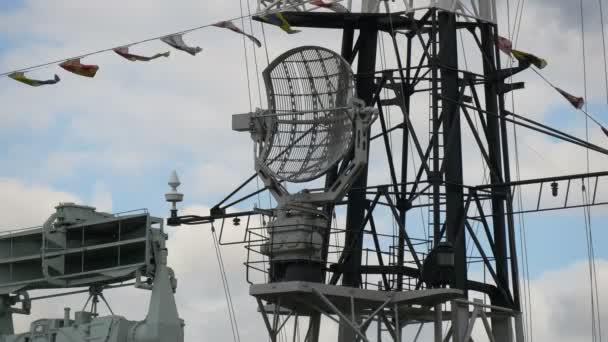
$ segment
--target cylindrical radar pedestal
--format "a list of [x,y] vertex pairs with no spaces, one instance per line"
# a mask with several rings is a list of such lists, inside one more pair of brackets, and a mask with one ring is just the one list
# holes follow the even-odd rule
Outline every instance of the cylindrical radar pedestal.
[[269,241],[262,246],[262,253],[267,255],[270,259],[270,282],[296,281],[323,282],[323,272],[325,261],[322,254],[324,239],[324,232],[329,226],[329,220],[322,213],[311,206],[308,210],[296,208],[281,208],[277,210],[277,217],[268,224]]

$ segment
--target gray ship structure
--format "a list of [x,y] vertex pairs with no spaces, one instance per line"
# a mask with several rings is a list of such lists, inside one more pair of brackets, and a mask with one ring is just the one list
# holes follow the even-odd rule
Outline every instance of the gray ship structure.
[[[144,211],[113,215],[96,211],[93,207],[65,203],[57,206],[55,211],[41,227],[0,233],[0,342],[65,342],[88,341],[127,342],[183,342],[184,323],[179,317],[174,296],[177,286],[177,281],[172,270],[167,264],[166,234],[163,230],[163,219],[153,217]],[[28,291],[47,289],[85,288],[89,295],[84,311],[73,311],[65,307],[62,317],[61,308],[57,308],[58,317],[32,321],[29,331],[15,334],[13,324],[14,315],[28,315],[35,307],[36,302],[50,297],[30,298]],[[100,316],[97,309],[99,304],[107,304],[103,292],[115,287],[131,286],[150,293],[150,302],[146,318],[142,321],[131,321],[119,315]],[[75,291],[69,291],[64,295],[73,295]],[[61,292],[52,296],[62,296]]]

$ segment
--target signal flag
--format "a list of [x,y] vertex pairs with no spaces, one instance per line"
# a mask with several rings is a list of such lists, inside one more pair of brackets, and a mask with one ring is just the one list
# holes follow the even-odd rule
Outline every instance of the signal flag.
[[38,87],[44,85],[49,85],[58,83],[60,80],[59,76],[55,74],[54,79],[44,80],[37,80],[28,78],[23,72],[15,72],[10,74],[7,76],[15,80],[33,87]]

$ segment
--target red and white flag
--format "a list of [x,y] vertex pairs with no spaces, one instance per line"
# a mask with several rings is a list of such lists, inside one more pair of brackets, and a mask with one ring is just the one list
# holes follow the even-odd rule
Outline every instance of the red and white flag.
[[222,21],[217,23],[213,24],[213,26],[230,30],[239,34],[243,35],[248,38],[253,42],[259,47],[263,46],[262,45],[261,43],[255,36],[248,34],[242,30],[232,22],[230,21]]
[[316,6],[326,8],[338,13],[348,13],[349,11],[347,8],[338,2],[334,0],[312,0],[311,3],[312,4]]
[[80,58],[75,59],[69,60],[60,64],[59,66],[68,71],[81,76],[92,78],[94,77],[99,69],[99,66],[95,65],[89,65],[80,63]]
[[499,50],[503,52],[508,55],[512,54],[513,45],[511,41],[509,39],[499,36],[496,43]]

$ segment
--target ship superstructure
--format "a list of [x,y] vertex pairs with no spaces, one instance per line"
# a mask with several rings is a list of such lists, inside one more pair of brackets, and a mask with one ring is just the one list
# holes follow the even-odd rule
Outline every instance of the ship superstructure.
[[[62,342],[81,341],[150,342],[183,341],[184,322],[179,318],[174,297],[178,282],[167,264],[166,234],[163,229],[163,220],[149,215],[145,210],[117,215],[98,212],[92,207],[65,203],[57,206],[55,211],[41,227],[4,232],[0,236],[0,342]],[[150,302],[146,319],[142,321],[132,321],[119,315],[99,316],[98,305],[108,305],[103,293],[124,285],[150,291]],[[57,308],[58,317],[33,321],[29,331],[15,334],[13,323],[13,315],[30,315],[37,301],[53,297],[74,294],[87,291],[89,296],[83,310],[73,312],[70,308]],[[64,293],[31,298],[28,291],[43,289],[66,289]]]

